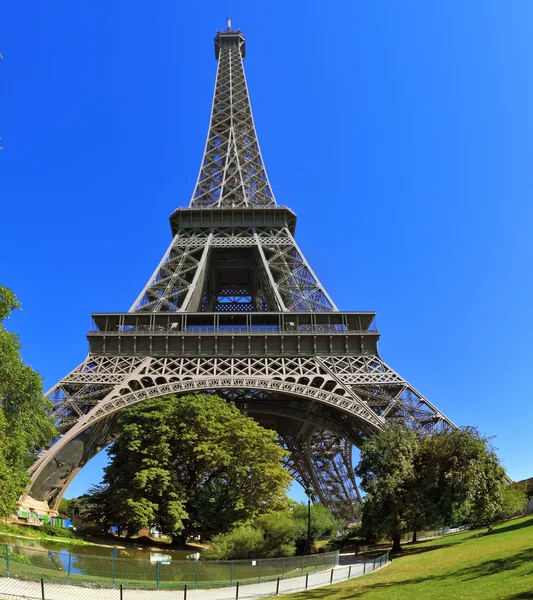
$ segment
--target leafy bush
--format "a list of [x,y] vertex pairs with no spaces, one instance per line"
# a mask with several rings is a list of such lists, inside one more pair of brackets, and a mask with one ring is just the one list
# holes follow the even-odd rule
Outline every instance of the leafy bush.
[[253,524],[262,532],[263,540],[263,545],[261,555],[263,558],[293,556],[296,552],[296,546],[295,542],[298,532],[298,526],[291,511],[279,511],[260,516]]
[[35,528],[26,525],[25,526],[7,523],[0,523],[0,532],[7,533],[13,535],[19,535],[27,537],[39,537],[39,531]]
[[[204,551],[203,558],[220,560],[235,559],[285,557],[304,553],[307,549],[308,521],[308,508],[305,504],[292,503],[291,510],[278,511],[261,515],[250,524],[237,526],[228,533],[214,536],[211,547]],[[330,510],[321,505],[317,504],[311,507],[311,535],[312,539],[325,537],[334,534],[342,527],[342,523],[333,516]]]
[[9,561],[13,561],[18,563],[31,564],[31,562],[30,558],[22,554],[21,554],[12,548],[8,548],[8,550],[7,550]]
[[228,533],[214,536],[211,547],[207,549],[203,552],[203,558],[214,560],[237,559],[243,559],[261,557],[264,544],[264,540],[263,533],[260,529],[245,525],[237,527]]

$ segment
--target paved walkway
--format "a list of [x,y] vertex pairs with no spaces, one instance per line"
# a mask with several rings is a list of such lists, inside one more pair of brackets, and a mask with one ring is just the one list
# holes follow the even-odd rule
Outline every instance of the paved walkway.
[[[280,594],[285,594],[321,587],[363,575],[379,568],[379,562],[370,562],[364,563],[354,555],[341,555],[341,564],[334,569],[283,580],[274,581],[246,585],[212,589],[188,589],[186,593],[183,589],[165,590],[155,590],[125,589],[93,588],[50,583],[44,582],[44,598],[40,582],[22,580],[11,578],[0,578],[0,599],[14,600],[85,600],[230,600],[264,598]],[[386,564],[383,557],[382,566]]]

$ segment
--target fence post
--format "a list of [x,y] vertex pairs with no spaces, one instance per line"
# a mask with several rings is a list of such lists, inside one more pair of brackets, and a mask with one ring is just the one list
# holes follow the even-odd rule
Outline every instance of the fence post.
[[305,588],[306,591],[308,588],[308,583],[309,573],[306,573]]
[[277,580],[276,591],[276,596],[279,595],[279,589],[280,579],[278,576]]
[[282,579],[284,579],[285,569],[286,564],[286,560],[287,559],[283,558],[282,567]]
[[187,600],[187,584],[185,584],[184,587],[184,600]]
[[159,589],[160,587],[160,563],[158,560],[156,563],[156,589]]
[[366,574],[366,560],[363,564],[363,575]]
[[238,600],[239,594],[239,583],[237,580],[236,585],[236,600]]
[[124,585],[120,584],[120,600],[123,600],[123,586]]
[[198,565],[199,561],[197,558],[195,561],[195,589],[198,589],[198,582],[199,576],[198,572],[199,568]]
[[67,580],[67,584],[69,584],[70,586],[71,576],[71,555],[69,551],[68,559],[68,563]]
[[115,587],[115,559],[113,555],[111,558],[112,576],[112,585],[114,589]]
[[42,600],[45,600],[45,594],[44,583],[44,579],[42,578],[40,579],[41,585],[41,594]]
[[6,569],[6,573],[7,577],[10,577],[10,571],[9,552],[9,547],[6,543],[5,548],[5,553]]
[[233,569],[234,563],[235,562],[231,561],[230,566],[230,573],[229,582],[229,586],[232,587],[233,577]]
[[352,565],[349,566],[348,579],[350,579],[351,575],[351,573]]
[[258,568],[259,566],[258,577],[258,583],[260,583],[261,579],[261,571],[262,563],[261,559],[259,559],[259,563]]
[[333,580],[334,570],[332,567],[330,577],[330,584],[332,584]]

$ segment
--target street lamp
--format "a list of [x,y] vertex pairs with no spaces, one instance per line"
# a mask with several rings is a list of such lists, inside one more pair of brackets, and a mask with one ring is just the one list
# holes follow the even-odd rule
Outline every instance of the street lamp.
[[306,487],[305,492],[308,498],[308,528],[307,535],[306,550],[306,554],[311,554],[312,541],[311,536],[311,504],[312,490]]

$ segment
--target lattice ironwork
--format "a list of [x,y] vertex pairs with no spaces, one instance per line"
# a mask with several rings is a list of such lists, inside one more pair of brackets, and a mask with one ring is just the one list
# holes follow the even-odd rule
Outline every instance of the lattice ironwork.
[[[337,310],[333,302],[310,267],[288,228],[249,228],[179,230],[156,270],[130,310],[152,312],[158,311],[165,312],[207,310],[216,310],[212,298],[217,291],[209,288],[212,283],[208,275],[223,270],[237,272],[247,269],[252,273],[258,273],[260,277],[256,283],[261,287],[262,295],[258,295],[257,290],[249,288],[247,295],[256,295],[259,299],[246,310],[322,311]],[[250,284],[249,279],[245,278],[244,283]],[[235,257],[237,250],[242,252]]]
[[261,154],[253,119],[243,64],[245,40],[240,32],[227,32],[219,36],[218,65],[210,124],[203,158],[196,186],[190,203],[191,207],[203,208],[248,207],[252,206],[268,207],[276,204],[268,179]]
[[285,463],[295,479],[311,491],[313,496],[347,518],[360,497],[352,466],[352,448],[389,423],[402,422],[426,434],[455,425],[378,356],[377,349],[378,334],[372,323],[373,313],[340,313],[306,260],[294,238],[295,213],[277,205],[268,180],[255,131],[243,66],[246,44],[241,33],[229,29],[214,38],[218,65],[211,120],[199,176],[189,207],[175,211],[170,219],[174,237],[164,256],[129,312],[120,317],[94,316],[106,325],[88,335],[94,337],[88,358],[48,392],[61,435],[49,449],[40,454],[30,471],[32,480],[29,492],[39,499],[53,500],[55,507],[76,473],[94,454],[114,439],[117,417],[122,409],[149,398],[171,394],[216,393],[236,403],[245,414],[278,432],[280,442],[291,452]]

